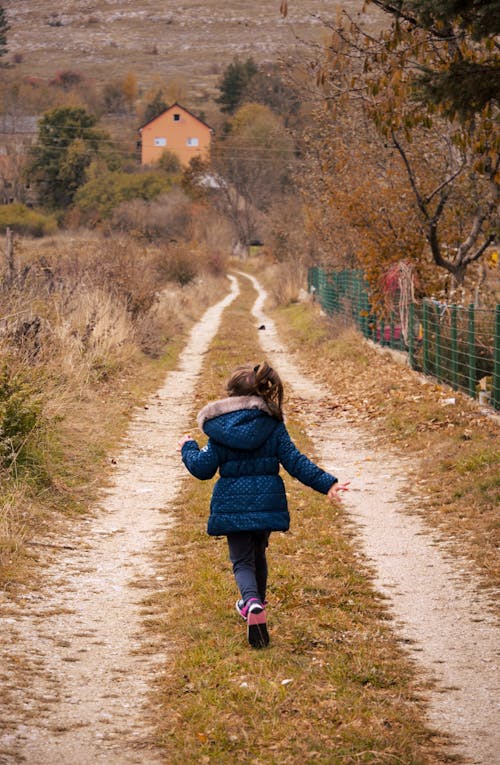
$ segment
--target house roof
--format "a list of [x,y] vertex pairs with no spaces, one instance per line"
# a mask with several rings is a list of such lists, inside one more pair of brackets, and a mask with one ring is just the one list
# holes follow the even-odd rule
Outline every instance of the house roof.
[[5,134],[16,135],[21,134],[36,135],[40,118],[40,116],[34,115],[21,115],[21,116],[4,113],[5,114],[0,115],[0,133]]
[[140,131],[145,127],[153,122],[170,111],[176,108],[181,109],[188,114],[194,119],[214,133],[213,129],[205,122],[195,115],[188,109],[177,102],[176,102],[169,107],[161,112],[153,118],[140,126],[138,129]]

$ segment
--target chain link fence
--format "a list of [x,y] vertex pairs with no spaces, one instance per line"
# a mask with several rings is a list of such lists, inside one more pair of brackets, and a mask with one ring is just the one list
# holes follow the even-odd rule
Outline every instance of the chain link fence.
[[494,309],[483,310],[470,305],[466,307],[428,299],[403,305],[397,293],[394,300],[395,310],[386,318],[375,315],[370,304],[369,288],[361,270],[327,271],[317,266],[308,270],[308,288],[328,314],[345,320],[346,325],[354,323],[366,338],[386,347],[407,353],[412,368],[464,392],[484,404],[488,404],[500,411],[500,304]]

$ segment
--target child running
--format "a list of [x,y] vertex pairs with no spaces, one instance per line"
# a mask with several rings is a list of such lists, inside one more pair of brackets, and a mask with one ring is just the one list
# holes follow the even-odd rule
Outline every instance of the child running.
[[261,648],[269,644],[266,615],[266,593],[268,573],[266,551],[271,531],[288,531],[290,521],[284,484],[279,474],[280,465],[301,482],[335,501],[340,499],[339,492],[348,490],[348,482],[340,485],[337,478],[318,467],[295,447],[283,422],[283,385],[277,373],[265,362],[254,367],[249,365],[236,368],[227,383],[226,389],[229,397],[207,404],[198,414],[197,423],[210,440],[202,450],[188,433],[178,440],[183,462],[191,474],[201,480],[211,479],[219,469],[219,478],[213,490],[207,529],[209,536],[227,536],[230,558],[240,596],[235,609],[247,623],[248,642],[252,647]]

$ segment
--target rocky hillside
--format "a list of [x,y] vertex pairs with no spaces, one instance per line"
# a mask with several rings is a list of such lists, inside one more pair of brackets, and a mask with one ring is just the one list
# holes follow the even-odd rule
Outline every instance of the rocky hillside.
[[[157,79],[181,78],[187,83],[193,96],[202,100],[211,94],[221,72],[236,55],[243,57],[251,56],[258,62],[269,62],[297,47],[301,40],[320,39],[323,32],[321,20],[337,13],[341,4],[330,0],[292,0],[287,18],[281,18],[279,10],[279,0],[186,0],[180,3],[169,0],[62,0],[55,6],[51,0],[4,0],[11,28],[8,38],[10,57],[23,75],[50,77],[55,71],[67,68],[75,69],[87,76],[109,80],[133,71],[142,86],[147,86]],[[362,0],[348,0],[342,4],[353,14],[360,14],[363,5]]]

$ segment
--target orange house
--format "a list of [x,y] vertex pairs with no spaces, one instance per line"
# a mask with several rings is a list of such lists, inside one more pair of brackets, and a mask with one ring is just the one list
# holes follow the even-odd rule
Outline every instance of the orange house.
[[139,128],[141,151],[141,165],[147,165],[157,162],[165,150],[169,150],[178,156],[182,166],[187,166],[193,157],[198,156],[207,159],[213,130],[205,123],[179,104],[176,103]]

